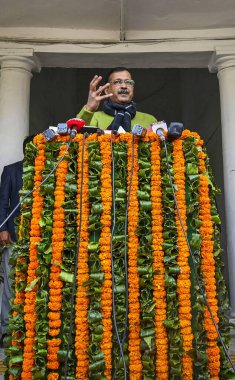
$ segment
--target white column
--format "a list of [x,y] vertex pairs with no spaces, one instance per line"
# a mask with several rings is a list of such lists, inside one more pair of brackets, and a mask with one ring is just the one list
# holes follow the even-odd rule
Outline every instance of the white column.
[[0,75],[0,175],[2,171],[3,166],[20,160],[23,158],[22,144],[24,139],[29,133],[29,111],[30,89],[30,81],[32,76],[31,72],[35,70],[39,71],[39,66],[33,57],[28,57],[11,55],[0,57],[1,68]]
[[211,72],[216,72],[219,80],[221,109],[222,133],[222,147],[223,157],[224,179],[225,210],[226,216],[227,249],[229,276],[230,300],[231,306],[231,317],[235,319],[235,46],[229,47],[217,48],[212,58],[209,68]]

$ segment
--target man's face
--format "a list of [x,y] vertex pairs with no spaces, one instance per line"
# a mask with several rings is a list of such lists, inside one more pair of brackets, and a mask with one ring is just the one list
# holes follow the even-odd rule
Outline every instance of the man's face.
[[106,90],[106,94],[111,93],[113,94],[111,98],[110,99],[114,102],[123,104],[128,103],[130,103],[133,98],[134,90],[134,82],[132,82],[131,74],[128,71],[124,70],[126,71],[116,72],[111,74],[109,80],[110,85]]

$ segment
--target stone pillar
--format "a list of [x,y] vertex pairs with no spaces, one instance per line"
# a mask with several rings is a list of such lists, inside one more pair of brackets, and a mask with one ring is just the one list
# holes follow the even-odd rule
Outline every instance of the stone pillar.
[[219,80],[221,109],[222,133],[222,149],[223,157],[224,179],[225,211],[226,217],[227,250],[229,270],[229,289],[230,287],[231,318],[235,318],[235,46],[227,47],[217,48],[209,65],[210,72],[216,72]]
[[30,89],[30,82],[32,75],[31,71],[39,71],[40,68],[38,63],[34,57],[20,56],[15,55],[3,55],[0,58],[1,69],[0,74],[0,175],[5,164],[6,165],[21,160],[23,157],[23,153],[22,146],[24,138],[29,134],[29,111]]

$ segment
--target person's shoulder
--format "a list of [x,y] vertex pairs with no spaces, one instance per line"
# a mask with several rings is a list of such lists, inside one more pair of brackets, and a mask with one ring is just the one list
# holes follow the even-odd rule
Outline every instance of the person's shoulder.
[[156,119],[155,116],[154,116],[150,114],[138,111],[136,112],[136,116],[140,116],[149,117],[155,119]]
[[15,162],[11,164],[5,166],[4,169],[7,170],[11,170],[17,168],[21,168],[23,165],[23,161],[18,161],[16,162]]
[[9,169],[13,168],[17,168],[23,165],[23,161],[21,160],[22,161],[18,161],[14,162],[11,164],[4,166],[5,168]]
[[155,122],[157,121],[156,117],[150,114],[137,111],[136,114],[135,118],[137,119],[149,121],[147,122],[151,123]]
[[97,110],[99,111],[95,111],[93,117],[97,120],[102,120],[107,119],[105,120],[113,119],[113,116],[110,115],[101,110]]

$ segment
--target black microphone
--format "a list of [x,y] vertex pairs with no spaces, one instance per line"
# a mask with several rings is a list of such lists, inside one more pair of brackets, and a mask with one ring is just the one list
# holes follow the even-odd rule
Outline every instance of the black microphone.
[[177,122],[171,122],[168,128],[168,136],[169,138],[174,139],[179,138],[182,134],[184,127],[183,128],[183,123]]

